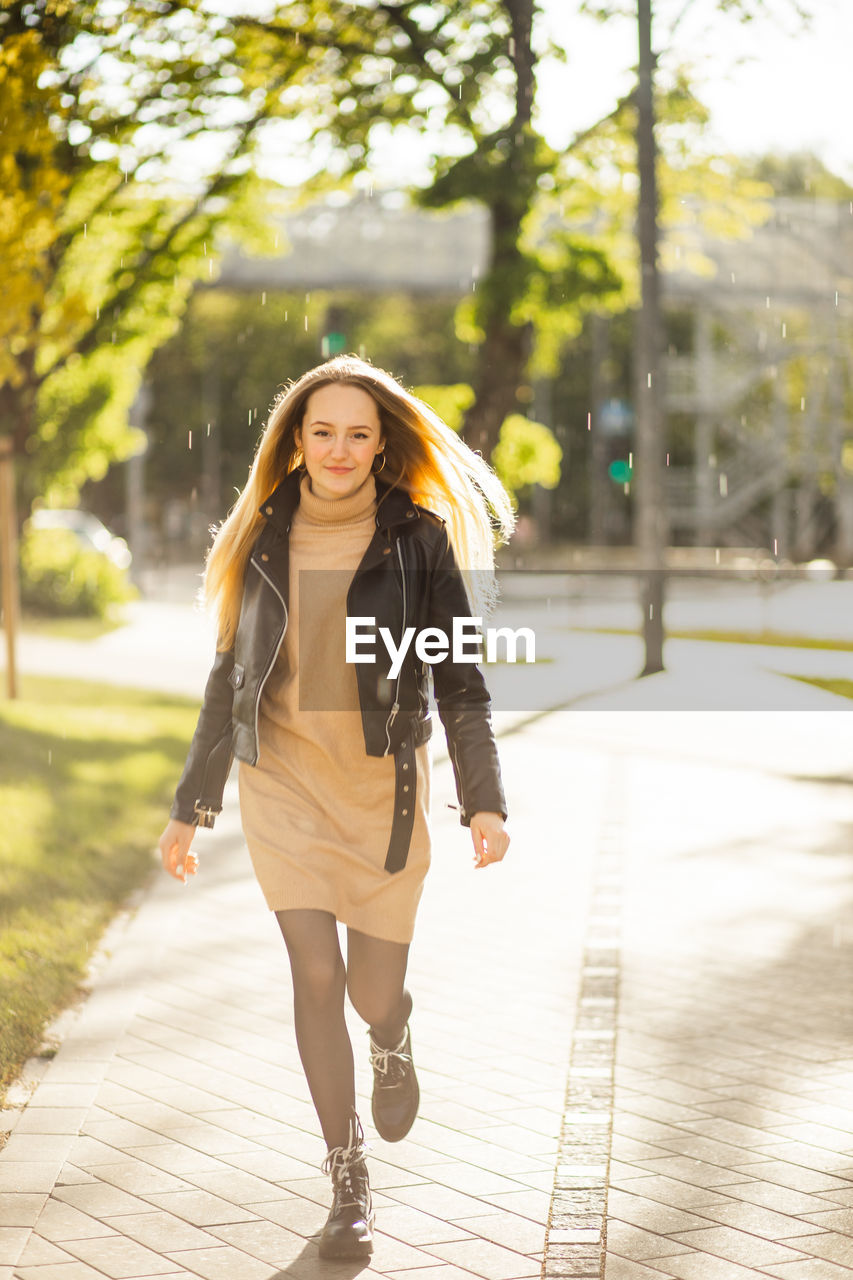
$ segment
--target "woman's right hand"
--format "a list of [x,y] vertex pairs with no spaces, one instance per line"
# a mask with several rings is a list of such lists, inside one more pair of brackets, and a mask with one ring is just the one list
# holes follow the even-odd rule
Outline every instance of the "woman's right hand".
[[170,819],[159,840],[159,845],[164,869],[185,884],[187,874],[195,875],[198,867],[198,860],[196,855],[189,850],[197,829],[196,826],[174,819]]

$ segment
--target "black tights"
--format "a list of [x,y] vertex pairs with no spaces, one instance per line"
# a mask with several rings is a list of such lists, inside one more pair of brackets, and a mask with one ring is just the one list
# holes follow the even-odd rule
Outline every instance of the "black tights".
[[374,938],[350,928],[347,932],[347,964],[341,954],[335,917],[329,912],[310,909],[292,909],[275,912],[289,953],[293,980],[296,1039],[305,1074],[328,1149],[347,1145],[350,1121],[355,1109],[353,1054],[344,1015],[344,999],[347,992],[356,1011],[369,1026],[375,1040],[385,1048],[398,1045],[412,1008],[412,1000],[404,985],[409,945]]

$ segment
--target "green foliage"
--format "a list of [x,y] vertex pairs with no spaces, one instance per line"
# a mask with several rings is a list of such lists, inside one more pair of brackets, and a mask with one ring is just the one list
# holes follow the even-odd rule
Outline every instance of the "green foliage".
[[112,607],[126,602],[135,595],[124,570],[120,569],[105,556],[93,550],[85,549],[70,530],[26,528],[20,542],[21,582],[21,600],[24,608],[41,615],[105,617]]
[[465,413],[474,401],[474,393],[472,387],[466,383],[447,385],[423,385],[413,388],[414,394],[428,404],[451,429],[457,432],[461,431]]
[[560,480],[560,467],[563,451],[548,426],[530,420],[519,414],[512,414],[503,422],[492,458],[493,465],[503,484],[514,498],[535,484],[548,489],[554,489]]
[[[592,287],[580,291],[579,303],[569,321],[576,327],[587,311],[614,312],[638,305],[640,288],[635,222],[637,202],[636,109],[628,98],[607,118],[582,137],[560,161],[558,180],[552,191],[544,193],[525,225],[525,242],[537,246],[543,261],[559,265],[565,226],[577,228],[576,237],[587,253],[587,271],[607,282],[607,272],[619,278],[623,288],[595,294]],[[710,155],[703,135],[708,121],[708,109],[694,96],[685,72],[681,68],[657,87],[657,120],[660,252],[663,269],[708,275],[714,267],[699,247],[706,234],[743,239],[769,216],[772,187],[748,174],[738,156]],[[542,339],[533,363],[545,372],[554,370],[554,320],[542,324]]]
[[97,0],[7,1],[0,11],[0,114],[9,126],[0,140],[1,285],[4,298],[0,351],[0,419],[13,424],[17,451],[24,455],[22,509],[36,496],[69,503],[86,479],[96,479],[138,445],[127,418],[152,353],[176,331],[195,283],[216,279],[216,256],[229,236],[258,253],[274,246],[265,224],[265,190],[252,155],[259,137],[285,121],[278,152],[305,174],[289,192],[290,203],[349,185],[393,129],[442,136],[454,155],[466,137],[512,111],[509,8],[499,0],[439,0],[427,7],[319,0],[306,5],[289,0],[226,15],[197,0],[165,4],[122,0],[121,17]]

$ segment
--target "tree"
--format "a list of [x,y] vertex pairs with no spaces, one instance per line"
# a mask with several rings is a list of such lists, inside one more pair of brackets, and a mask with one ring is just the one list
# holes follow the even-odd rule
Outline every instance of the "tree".
[[[272,4],[267,10],[217,14],[200,0],[82,0],[11,0],[0,15],[1,111],[10,119],[23,100],[31,100],[40,127],[7,139],[3,163],[12,172],[8,189],[39,203],[41,239],[34,233],[27,242],[28,262],[15,278],[0,268],[0,285],[16,299],[9,321],[16,335],[11,367],[3,370],[0,413],[27,462],[26,496],[68,494],[134,447],[126,416],[150,353],[176,328],[194,282],[209,277],[214,234],[225,226],[243,233],[258,190],[250,175],[253,150],[261,134],[288,162],[305,162],[299,197],[346,184],[369,166],[382,133],[401,126],[442,139],[422,200],[438,207],[469,198],[483,201],[492,219],[494,253],[471,316],[481,338],[478,394],[467,424],[469,436],[489,453],[503,418],[520,406],[532,326],[523,304],[542,265],[518,244],[523,222],[554,159],[532,125],[535,61],[532,42],[533,0],[399,0],[367,5],[336,0]],[[585,247],[560,285],[560,297],[617,286],[601,255]]]
[[[194,281],[209,274],[208,248],[221,225],[256,227],[245,160],[267,97],[245,97],[245,80],[232,81],[210,41],[223,20],[200,16],[202,4],[155,4],[132,0],[120,7],[55,0],[12,0],[0,14],[0,110],[4,123],[0,147],[9,240],[17,250],[0,258],[0,281],[10,339],[0,369],[0,423],[22,457],[23,516],[35,495],[68,496],[134,447],[126,419],[150,353],[174,330]],[[177,187],[173,157],[203,134],[222,143],[208,165],[195,165],[192,185]]]

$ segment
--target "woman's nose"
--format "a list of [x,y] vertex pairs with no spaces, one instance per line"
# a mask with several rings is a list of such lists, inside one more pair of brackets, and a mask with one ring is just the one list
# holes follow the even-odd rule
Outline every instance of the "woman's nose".
[[348,443],[346,439],[336,437],[333,439],[332,452],[332,456],[338,458],[346,457],[348,449]]

